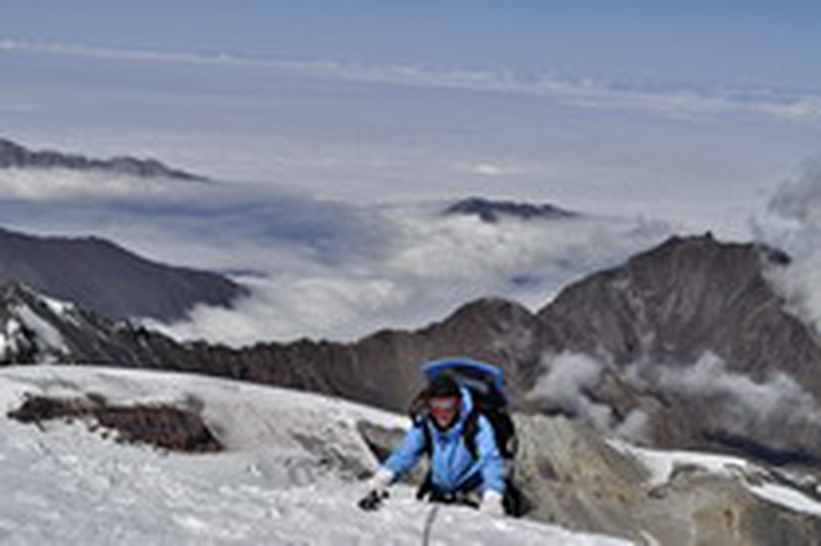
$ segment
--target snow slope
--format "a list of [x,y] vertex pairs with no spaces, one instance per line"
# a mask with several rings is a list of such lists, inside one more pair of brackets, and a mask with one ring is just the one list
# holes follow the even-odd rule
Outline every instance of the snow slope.
[[[0,480],[4,493],[0,500],[0,541],[4,544],[313,544],[423,544],[423,528],[433,506],[415,502],[411,488],[399,485],[385,508],[375,513],[362,512],[354,504],[367,491],[358,476],[376,464],[354,427],[361,418],[389,426],[407,424],[399,417],[338,400],[303,393],[191,375],[87,367],[39,366],[0,369]],[[102,393],[111,404],[174,402],[201,409],[203,418],[229,449],[224,453],[189,455],[167,453],[148,447],[119,443],[79,422],[46,421],[41,428],[9,419],[5,413],[18,407],[28,393],[70,397]],[[527,521],[488,518],[468,508],[440,507],[430,533],[430,544],[547,544],[614,545],[625,543],[617,539],[576,533]]]
[[[776,475],[782,483],[776,483],[772,481],[775,476],[761,467],[742,458],[732,456],[686,451],[668,451],[638,447],[616,439],[608,441],[612,447],[637,459],[649,472],[648,488],[671,482],[676,469],[686,467],[698,468],[711,475],[733,477],[739,480],[757,497],[790,510],[817,517],[821,516],[821,501],[817,500],[821,493],[821,487],[811,475],[801,475],[781,472]],[[814,499],[801,489],[812,491]]]

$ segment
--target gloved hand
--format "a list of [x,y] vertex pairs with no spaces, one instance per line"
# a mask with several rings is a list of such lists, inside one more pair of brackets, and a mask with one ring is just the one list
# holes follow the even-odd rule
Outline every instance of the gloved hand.
[[481,502],[479,506],[479,511],[486,515],[497,516],[504,516],[505,514],[503,503],[503,496],[499,492],[491,490],[485,490],[482,496]]
[[393,480],[394,476],[392,472],[381,467],[368,482],[369,493],[359,501],[358,505],[361,509],[370,511],[378,509],[381,505],[382,501],[389,496],[388,487]]

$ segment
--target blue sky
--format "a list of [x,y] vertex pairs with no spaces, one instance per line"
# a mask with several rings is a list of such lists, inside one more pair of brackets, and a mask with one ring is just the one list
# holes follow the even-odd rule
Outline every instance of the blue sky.
[[729,1],[690,0],[685,2],[637,0],[453,0],[447,1],[317,0],[144,0],[140,2],[119,2],[108,0],[3,0],[0,38],[55,42],[111,47],[227,53],[301,60],[332,60],[368,63],[403,63],[530,72],[557,72],[586,77],[657,83],[685,83],[818,89],[821,83],[817,60],[821,45],[821,3],[809,0]]

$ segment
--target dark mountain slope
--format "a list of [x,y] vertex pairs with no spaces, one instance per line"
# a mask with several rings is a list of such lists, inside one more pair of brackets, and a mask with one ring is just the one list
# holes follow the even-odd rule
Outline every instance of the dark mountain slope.
[[217,274],[189,269],[164,265],[144,259],[109,242],[98,238],[79,239],[56,237],[37,237],[0,229],[0,282],[16,282],[25,284],[44,294],[60,299],[75,302],[84,307],[110,317],[151,317],[163,320],[180,319],[197,304],[220,305],[225,306],[246,293],[246,289]]
[[[709,236],[687,239],[675,238],[650,251],[633,257],[623,267],[593,275],[569,287],[537,314],[550,331],[549,338],[562,341],[550,345],[592,354],[603,352],[612,356],[616,363],[628,363],[644,357],[659,361],[692,362],[709,350],[725,358],[732,369],[763,379],[774,367],[813,383],[818,372],[805,364],[821,360],[821,349],[805,325],[783,310],[784,305],[764,278],[766,267],[781,267],[786,263],[783,255],[748,244],[719,243]],[[812,384],[821,392],[821,383]]]
[[820,462],[821,436],[818,429],[821,394],[821,346],[814,331],[784,309],[785,305],[764,278],[767,269],[785,267],[788,259],[782,254],[747,244],[719,243],[709,236],[682,239],[674,238],[659,247],[631,258],[625,266],[591,276],[567,288],[538,314],[542,324],[540,345],[544,353],[558,354],[567,351],[596,356],[607,365],[598,384],[585,386],[587,397],[612,408],[617,419],[638,411],[649,417],[648,430],[652,443],[667,446],[725,448],[739,450],[777,461]]

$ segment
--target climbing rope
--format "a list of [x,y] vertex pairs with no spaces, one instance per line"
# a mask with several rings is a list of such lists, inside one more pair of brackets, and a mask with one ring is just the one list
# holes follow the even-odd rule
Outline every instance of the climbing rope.
[[439,510],[440,504],[434,503],[431,508],[428,512],[425,522],[424,526],[423,539],[423,546],[429,546],[432,529],[435,520]]

